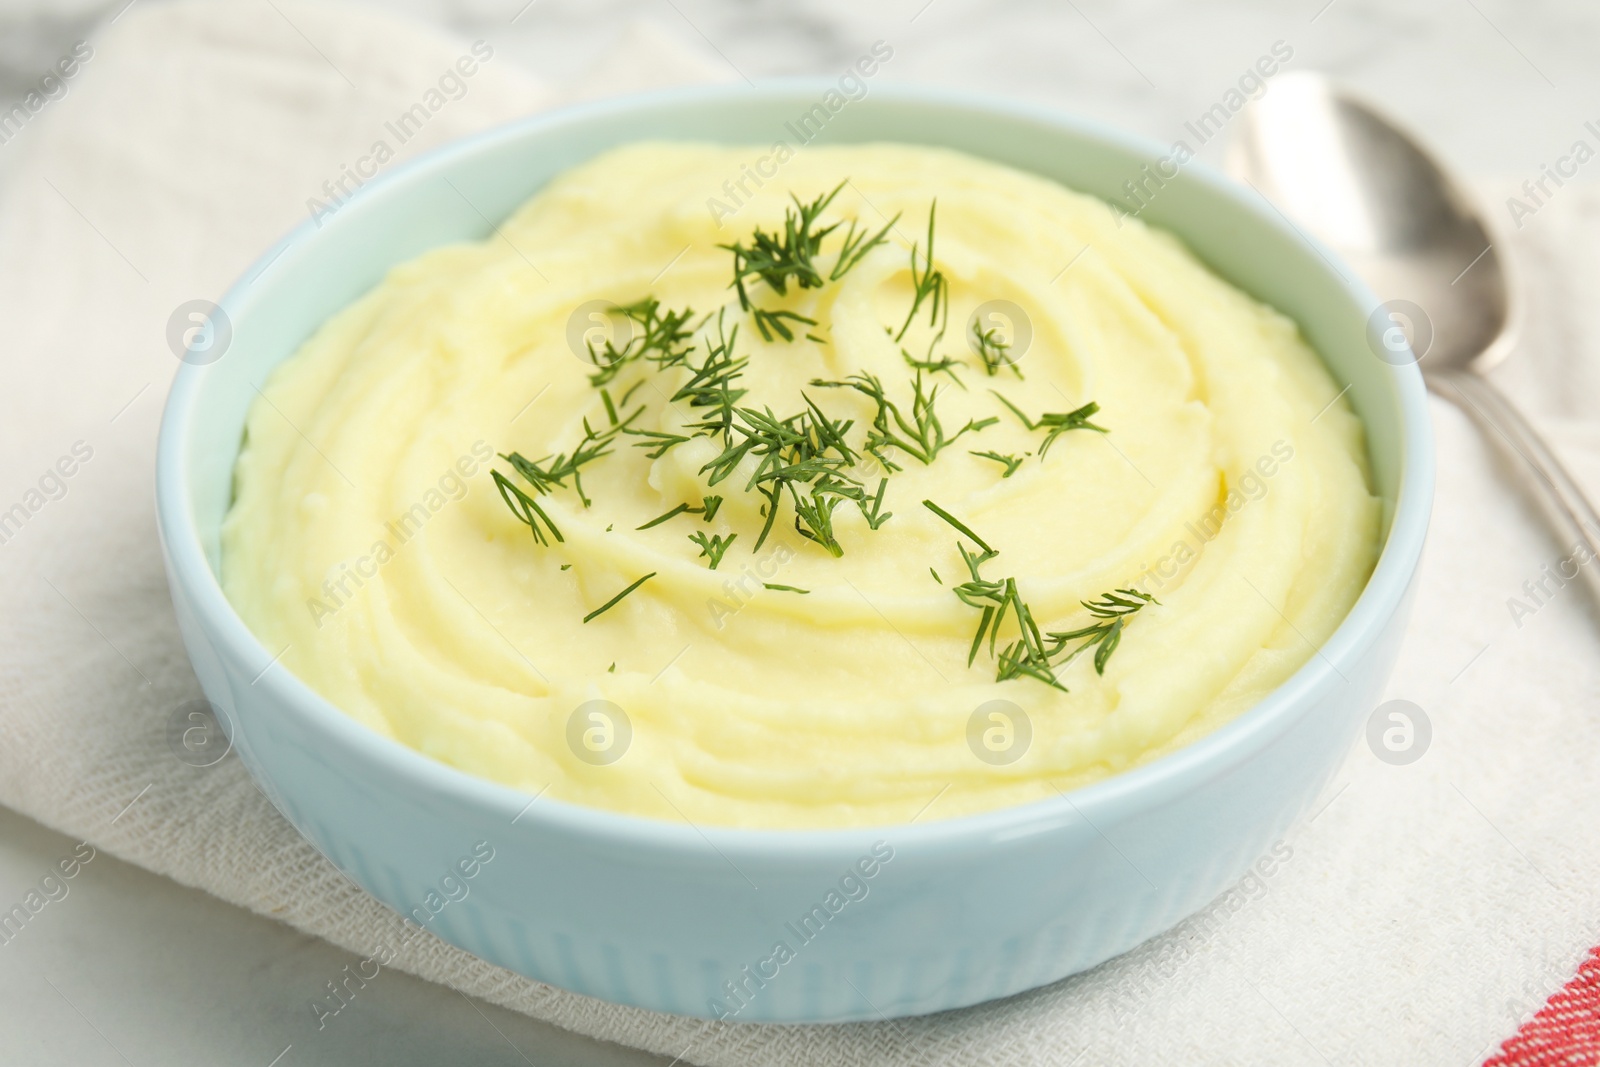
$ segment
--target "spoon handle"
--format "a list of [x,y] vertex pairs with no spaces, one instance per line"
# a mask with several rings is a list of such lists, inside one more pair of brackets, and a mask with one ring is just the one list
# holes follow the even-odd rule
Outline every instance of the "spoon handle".
[[[1573,550],[1572,562],[1586,573],[1592,589],[1600,596],[1600,517],[1583,491],[1538,432],[1499,390],[1480,374],[1463,371],[1430,376],[1429,381],[1441,394],[1456,402],[1470,416],[1493,431],[1533,469],[1535,487],[1540,490],[1550,506],[1550,517],[1562,528],[1556,532],[1563,538],[1563,548]],[[1577,576],[1563,573],[1565,580]],[[1587,555],[1580,553],[1580,548],[1587,548]]]

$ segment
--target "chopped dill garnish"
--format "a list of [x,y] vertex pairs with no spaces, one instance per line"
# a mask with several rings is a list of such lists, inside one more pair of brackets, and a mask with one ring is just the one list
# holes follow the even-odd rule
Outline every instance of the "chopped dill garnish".
[[640,531],[648,529],[665,522],[679,514],[685,513],[690,510],[688,503],[681,503],[659,516],[637,527],[636,530]]
[[[755,307],[746,284],[751,277],[763,281],[780,296],[787,295],[791,281],[800,289],[819,289],[827,281],[838,281],[863,260],[867,254],[884,242],[898,215],[873,235],[850,219],[836,261],[825,279],[816,263],[825,238],[839,228],[839,222],[819,229],[814,225],[847,182],[842,182],[831,191],[806,204],[791,194],[794,206],[786,209],[783,232],[768,234],[757,226],[748,242],[718,245],[734,254],[734,279],[730,287],[737,289],[741,309],[751,314],[764,340],[771,342],[775,336],[792,343],[795,333],[789,322],[815,327],[818,322],[797,312]],[[807,332],[807,338],[823,344],[825,339]]]
[[809,481],[852,464],[857,457],[844,438],[852,423],[828,419],[807,399],[808,410],[786,418],[779,418],[769,409],[740,408],[732,410],[723,452],[701,467],[701,473],[710,473],[709,484],[715,485],[730,476],[747,456],[757,456],[760,461],[746,486],[747,490],[756,488],[763,482]]
[[816,327],[816,321],[793,311],[761,309],[754,306],[747,288],[747,279],[758,278],[780,296],[786,295],[791,281],[799,288],[820,288],[825,280],[814,262],[824,238],[838,227],[838,223],[814,231],[813,225],[843,187],[843,181],[830,192],[805,205],[791,193],[795,208],[786,209],[783,233],[768,234],[758,227],[752,233],[749,245],[738,243],[718,245],[732,252],[734,277],[731,287],[737,290],[741,308],[751,314],[763,338],[770,343],[775,335],[787,342],[793,341],[795,334],[787,322],[797,322]]
[[541,495],[549,494],[554,488],[564,486],[558,475],[541,467],[539,463],[529,461],[518,452],[507,454],[501,454],[501,458],[510,463],[515,471]]
[[[838,380],[812,379],[813,388],[852,389],[870,401],[870,423],[835,417],[803,390],[797,407],[750,405],[744,381],[752,356],[736,354],[741,312],[750,316],[763,340],[793,342],[799,334],[824,346],[831,327],[796,310],[757,306],[753,286],[762,283],[780,298],[840,281],[888,240],[899,213],[876,231],[854,219],[821,222],[848,180],[806,203],[791,193],[781,229],[754,229],[747,240],[719,246],[731,252],[737,302],[695,320],[692,309],[666,310],[653,295],[608,310],[617,336],[587,347],[595,371],[588,375],[605,415],[598,428],[585,416],[582,438],[571,451],[533,460],[515,452],[502,454],[512,473],[492,472],[501,499],[541,546],[565,540],[538,498],[571,488],[586,509],[593,505],[581,481],[588,466],[613,452],[624,434],[653,461],[699,437],[712,446],[698,472],[708,489],[737,477],[745,494],[759,494],[762,525],[751,552],[759,552],[782,515],[801,537],[837,558],[846,552],[833,523],[841,502],[850,502],[874,532],[894,516],[885,507],[888,480],[905,469],[896,462],[902,452],[927,466],[960,437],[998,424],[1000,417],[971,418],[951,432],[939,417],[940,373],[965,390],[962,359],[934,355],[950,323],[951,284],[935,259],[936,201],[929,204],[926,237],[910,246],[911,304],[899,328],[883,327],[913,373],[904,407],[877,376],[862,368]],[[1094,616],[1090,626],[1043,634],[1012,578],[986,580],[980,568],[999,554],[974,531],[930,499],[923,504],[977,548],[956,544],[971,577],[951,589],[960,600],[983,613],[969,651],[969,667],[985,643],[997,661],[997,680],[1031,676],[1062,690],[1055,672],[1092,648],[1098,672],[1118,645],[1128,617],[1155,599],[1134,589],[1119,589],[1083,606]],[[1091,421],[1099,405],[1031,418],[998,391],[990,390],[1029,430],[1044,432],[1036,454],[1042,458],[1057,437],[1073,430],[1108,431]],[[988,377],[1007,367],[1023,378],[999,326],[985,330],[973,320],[970,341]],[[635,529],[649,530],[682,515],[698,515],[710,525],[726,500],[727,488],[703,495],[699,507],[681,502]],[[686,535],[714,571],[739,535],[703,528]],[[635,427],[647,407],[634,399],[647,384],[686,421],[660,419],[655,430]],[[971,450],[968,454],[1002,465],[1002,479],[1011,477],[1030,455]],[[931,338],[921,359],[901,343],[925,319]],[[590,622],[657,575],[651,571],[582,619]],[[1001,628],[1016,624],[1018,638],[997,652]],[[811,590],[764,582],[765,588],[807,595]],[[928,567],[934,582],[945,585],[937,569]],[[631,366],[640,372],[618,381]]]
[[809,397],[801,393],[807,409],[784,419],[769,409],[724,407],[722,417],[699,424],[703,433],[722,436],[723,450],[700,469],[713,487],[732,475],[748,457],[757,461],[744,488],[765,496],[765,523],[754,547],[759,550],[773,527],[786,488],[795,512],[796,530],[837,557],[844,551],[832,531],[832,512],[841,498],[861,502],[866,493],[857,480],[842,472],[860,458],[845,438],[853,422],[832,419]]
[[635,442],[635,448],[655,449],[646,453],[649,459],[658,459],[670,449],[691,439],[687,436],[668,432],[629,429],[624,432],[630,435],[647,438],[650,440]]
[[997,638],[1009,607],[1016,621],[1020,637],[999,652],[996,681],[1006,681],[1021,677],[1031,677],[1066,693],[1052,668],[1043,638],[1028,606],[1019,593],[1014,576],[998,580],[983,579],[979,568],[997,555],[993,550],[976,557],[958,543],[958,548],[968,567],[971,578],[953,590],[964,603],[983,611],[969,651],[969,667],[987,635],[990,655],[994,655]]
[[613,661],[606,671],[609,673],[615,673],[616,667],[616,663]]
[[833,533],[832,514],[840,501],[840,497],[833,494],[827,485],[816,485],[806,494],[802,494],[790,483],[795,513],[794,528],[801,536],[818,544],[836,558],[842,557],[844,550]]
[[610,314],[621,316],[641,328],[642,332],[629,338],[620,350],[609,337],[598,352],[592,341],[587,343],[590,360],[598,369],[589,378],[596,388],[610,383],[629,365],[646,358],[663,367],[681,362],[692,346],[682,344],[693,335],[686,327],[693,314],[691,309],[661,313],[659,300],[647,296],[636,303],[611,309]]
[[736,357],[733,350],[738,336],[738,324],[725,328],[725,309],[718,312],[715,341],[708,334],[705,339],[706,357],[697,369],[685,360],[680,364],[690,370],[692,376],[670,398],[671,402],[686,401],[691,408],[729,408],[745,395],[746,390],[733,386],[748,365],[748,357]]
[[[1019,637],[998,652],[996,682],[1031,677],[1066,693],[1056,674],[1089,648],[1098,646],[1094,661],[1097,673],[1103,674],[1106,663],[1117,647],[1128,618],[1149,603],[1159,603],[1154,597],[1131,588],[1118,590],[1082,604],[1099,621],[1073,631],[1041,633],[1030,608],[1018,592],[1015,578],[985,579],[979,569],[998,554],[990,550],[976,556],[958,542],[957,548],[968,568],[970,580],[953,588],[960,601],[983,612],[969,649],[969,667],[987,637],[991,656],[996,655],[997,637],[1009,609],[1015,620]],[[1067,650],[1071,641],[1082,641],[1077,647]]]
[[883,512],[882,507],[888,478],[880,478],[878,488],[871,500],[870,508],[864,493],[857,502],[862,514],[870,529],[877,530],[893,516],[893,512]]
[[914,243],[910,255],[910,266],[913,282],[913,301],[904,322],[893,338],[897,343],[901,341],[924,303],[929,304],[929,325],[938,327],[935,342],[944,335],[948,314],[948,283],[943,273],[934,268],[934,241],[936,200],[930,204],[928,221],[927,244],[922,266],[918,265],[918,244]]
[[650,572],[630,584],[601,606],[584,617],[582,621],[586,624],[593,619],[607,611],[651,578],[655,577],[657,572]]
[[[755,323],[764,340],[771,342],[775,334],[787,342],[793,342],[795,333],[783,320],[788,320],[805,324],[809,326],[817,326],[816,320],[789,310],[772,310],[753,308],[751,312]],[[820,343],[822,339],[808,333],[807,337]]]
[[703,520],[710,522],[724,500],[721,496],[709,495],[703,497],[701,507],[692,507],[686,503],[681,503],[659,516],[637,527],[636,530],[645,530],[661,524],[680,514],[698,514],[703,516]]
[[1088,430],[1101,433],[1109,432],[1107,428],[1095,424],[1089,420],[1100,410],[1098,403],[1090,402],[1069,413],[1044,413],[1036,420],[1031,419],[1014,404],[998,392],[990,390],[1002,403],[1015,414],[1029,431],[1043,429],[1048,432],[1038,451],[1041,460],[1055,439],[1065,433],[1075,430]]
[[529,527],[536,542],[542,545],[548,545],[546,533],[540,527],[541,520],[548,533],[558,541],[565,541],[560,531],[536,501],[497,470],[493,470],[491,474],[503,500],[518,519]]
[[742,308],[748,312],[753,307],[746,287],[746,278],[757,277],[780,295],[786,295],[788,284],[792,279],[799,288],[820,288],[825,282],[813,261],[819,250],[823,239],[837,227],[838,223],[813,231],[812,227],[846,183],[842,182],[831,191],[806,205],[791,193],[795,208],[786,208],[783,234],[768,234],[758,227],[752,232],[749,246],[739,243],[718,245],[734,254],[734,280],[731,286],[737,290]]
[[1014,455],[1005,455],[992,451],[969,451],[970,455],[999,463],[1005,466],[1005,472],[1001,475],[1002,479],[1011,477],[1025,460]]
[[1161,603],[1152,596],[1133,588],[1122,588],[1102,595],[1098,601],[1080,601],[1093,617],[1101,621],[1073,631],[1047,634],[1055,643],[1053,654],[1057,654],[1070,641],[1083,639],[1083,643],[1067,654],[1060,664],[1064,668],[1090,647],[1098,646],[1093,661],[1096,673],[1103,675],[1106,663],[1119,644],[1128,617],[1136,613],[1149,603]]
[[992,556],[998,553],[968,527],[959,520],[931,500],[923,500],[924,506],[960,532],[969,538],[988,554]]
[[887,447],[899,448],[926,465],[931,464],[939,452],[967,432],[979,431],[998,422],[995,417],[969,421],[953,434],[947,434],[936,410],[939,389],[937,385],[925,390],[920,369],[913,380],[912,412],[909,420],[895,402],[889,398],[881,380],[864,370],[839,381],[815,379],[810,383],[815,387],[853,389],[872,400],[876,408],[872,428],[864,448],[893,472],[902,469],[883,453]]
[[901,216],[898,212],[874,235],[868,238],[866,229],[861,230],[858,237],[855,220],[850,220],[837,260],[829,275],[829,280],[836,281],[840,280],[877,246],[885,243],[888,232]]
[[958,387],[965,391],[966,386],[955,372],[966,365],[959,360],[949,356],[937,358],[917,359],[903,347],[899,350],[907,365],[915,370],[946,374]]
[[986,634],[990,637],[990,651],[992,656],[1001,620],[1015,597],[1015,582],[1011,579],[997,581],[984,579],[979,571],[982,565],[999,554],[986,546],[982,555],[974,555],[958,542],[958,550],[970,573],[970,580],[954,586],[952,591],[964,604],[982,610],[982,617],[970,647],[968,666],[972,664]]
[[[602,397],[606,402],[612,425],[597,432],[585,417],[583,421],[584,437],[569,455],[561,452],[534,462],[516,452],[500,455],[526,481],[541,495],[549,494],[556,487],[566,488],[566,479],[571,478],[573,487],[584,507],[588,508],[593,504],[584,492],[581,479],[582,468],[612,452],[612,446],[619,434],[627,432],[632,421],[645,411],[642,405],[620,421],[606,391],[602,389]],[[508,506],[522,517],[519,507],[507,498]],[[502,488],[502,498],[507,496]]]
[[1000,337],[1000,326],[992,326],[987,330],[980,330],[978,321],[974,320],[971,325],[972,341],[976,352],[987,374],[992,377],[1005,367],[1009,367],[1019,380],[1023,375],[1016,361],[1009,359],[1006,354],[1012,346]]
[[708,569],[715,570],[726,552],[738,535],[733,533],[725,537],[718,535],[708,535],[700,530],[688,535],[689,539],[701,548],[701,555],[709,558]]

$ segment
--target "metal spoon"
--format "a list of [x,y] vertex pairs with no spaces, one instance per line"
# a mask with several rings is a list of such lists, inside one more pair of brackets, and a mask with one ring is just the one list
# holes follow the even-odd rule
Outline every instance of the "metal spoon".
[[[1600,515],[1539,434],[1484,374],[1515,348],[1523,308],[1507,261],[1495,247],[1495,231],[1456,181],[1419,144],[1378,113],[1313,73],[1280,74],[1269,91],[1244,110],[1227,151],[1226,169],[1278,206],[1287,216],[1339,252],[1385,303],[1375,310],[1368,331],[1376,355],[1396,363],[1411,360],[1402,337],[1416,355],[1428,386],[1455,403],[1525,461],[1562,545],[1600,557]],[[1575,555],[1574,559],[1600,597],[1600,568]]]

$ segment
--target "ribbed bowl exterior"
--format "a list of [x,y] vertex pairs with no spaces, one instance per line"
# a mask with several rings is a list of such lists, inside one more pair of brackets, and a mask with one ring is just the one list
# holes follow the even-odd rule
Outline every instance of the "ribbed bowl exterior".
[[[1365,318],[1375,303],[1266,210],[1210,174],[1184,172],[1154,220],[1177,231],[1224,275],[1297,317],[1367,420],[1377,483],[1392,516],[1383,561],[1350,619],[1295,678],[1242,718],[1174,755],[1052,801],[969,818],[860,831],[764,832],[692,827],[581,809],[474,780],[361,728],[272,662],[222,598],[217,581],[217,533],[251,384],[291,351],[324,317],[374,283],[389,266],[440,242],[482,235],[483,215],[499,219],[553,174],[609,145],[648,136],[767,143],[784,116],[806,110],[825,86],[781,85],[651,96],[562,113],[463,141],[372,185],[324,226],[302,228],[272,254],[271,265],[223,300],[234,322],[234,345],[217,364],[182,369],[165,413],[157,487],[163,544],[182,633],[205,693],[223,714],[239,755],[286,818],[352,879],[415,924],[496,965],[578,993],[666,1012],[752,1021],[842,1021],[938,1011],[1016,993],[1086,969],[1167,929],[1211,902],[1273,845],[1327,784],[1377,701],[1398,651],[1432,494],[1431,445],[1419,375],[1380,361],[1363,349]],[[1109,197],[1119,175],[1164,151],[1079,121],[1005,104],[903,90],[878,92],[838,117],[840,140],[888,138],[949,145],[1033,169]],[[474,202],[470,218],[444,177]]]

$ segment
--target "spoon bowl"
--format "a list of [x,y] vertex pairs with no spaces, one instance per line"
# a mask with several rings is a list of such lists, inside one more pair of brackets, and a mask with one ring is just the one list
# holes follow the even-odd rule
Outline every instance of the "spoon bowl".
[[1339,252],[1383,299],[1403,330],[1425,374],[1466,369],[1486,370],[1507,355],[1514,343],[1521,311],[1508,265],[1495,246],[1495,237],[1466,192],[1426,150],[1377,111],[1337,89],[1318,74],[1297,71],[1276,79],[1270,92],[1246,109],[1226,157],[1227,169],[1277,205],[1299,225]]

